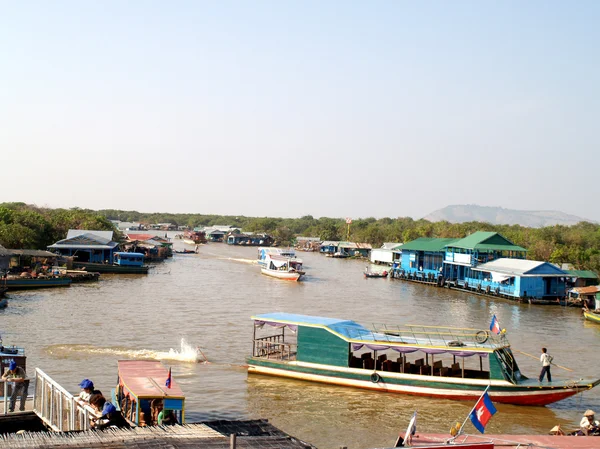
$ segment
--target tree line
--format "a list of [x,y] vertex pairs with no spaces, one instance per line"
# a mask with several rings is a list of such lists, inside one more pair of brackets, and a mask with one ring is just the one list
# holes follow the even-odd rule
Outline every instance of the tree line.
[[350,226],[350,234],[345,219],[324,217],[318,218],[308,215],[298,218],[255,217],[197,214],[141,213],[136,211],[73,209],[56,209],[40,208],[22,203],[2,203],[0,207],[0,245],[11,248],[32,248],[41,249],[65,237],[68,229],[116,230],[110,220],[115,220],[146,223],[170,223],[180,226],[196,227],[218,225],[233,225],[246,231],[271,234],[280,245],[292,244],[296,236],[318,237],[322,240],[346,240],[369,243],[378,248],[385,242],[406,242],[421,237],[462,238],[476,231],[496,231],[514,243],[528,249],[528,259],[547,261],[554,263],[572,263],[576,268],[600,271],[600,225],[584,222],[571,226],[558,225],[541,228],[530,228],[517,225],[496,225],[478,222],[456,223],[415,220],[409,217],[389,218],[363,218],[354,220]]

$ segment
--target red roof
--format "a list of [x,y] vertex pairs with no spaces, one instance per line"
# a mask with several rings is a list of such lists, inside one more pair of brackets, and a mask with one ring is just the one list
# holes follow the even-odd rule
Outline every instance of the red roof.
[[184,394],[173,378],[171,378],[171,388],[166,387],[166,382],[169,372],[160,362],[156,361],[130,360],[119,360],[118,364],[119,384],[123,386],[133,394],[139,398],[185,398]]
[[149,234],[128,234],[130,233],[126,234],[128,239],[132,241],[146,241],[151,239],[156,236]]

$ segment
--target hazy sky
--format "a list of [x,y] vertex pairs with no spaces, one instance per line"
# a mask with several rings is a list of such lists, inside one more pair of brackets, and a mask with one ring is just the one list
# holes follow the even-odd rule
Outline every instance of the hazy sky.
[[421,216],[449,204],[475,204],[522,209],[552,209],[600,220],[600,150],[600,1],[530,1],[238,1],[0,1],[0,201],[20,201],[53,207],[109,208],[263,216]]

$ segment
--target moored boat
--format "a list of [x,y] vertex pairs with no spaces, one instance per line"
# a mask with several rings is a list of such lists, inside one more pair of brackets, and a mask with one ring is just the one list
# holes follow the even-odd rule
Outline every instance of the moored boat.
[[118,384],[113,393],[113,401],[131,425],[139,426],[158,425],[158,415],[161,410],[170,410],[174,412],[180,425],[185,422],[185,396],[176,381],[172,378],[170,368],[168,371],[159,361],[139,360],[118,360]]
[[511,434],[495,435],[479,435],[463,434],[455,438],[442,434],[433,434],[417,433],[413,438],[410,447],[425,449],[463,448],[496,449],[500,448],[507,449],[529,448],[533,449],[537,448],[542,449],[590,449],[598,447],[598,438],[594,437],[583,437],[575,438],[571,436],[539,435],[515,435]]
[[73,262],[73,267],[76,268],[101,273],[130,274],[148,274],[149,267],[144,265],[144,254],[140,253],[118,252],[114,252],[114,263],[110,264],[83,262]]
[[600,313],[595,311],[587,310],[583,310],[583,314],[586,320],[596,323],[600,323]]
[[353,321],[282,313],[272,313],[252,317],[254,323],[253,354],[247,359],[249,373],[264,374],[381,391],[458,400],[475,400],[489,386],[488,395],[496,402],[523,405],[546,405],[590,389],[599,384],[600,379],[572,379],[541,383],[536,379],[529,379],[521,373],[505,335],[495,335],[486,330],[407,325],[403,327],[383,325],[368,329]]
[[366,270],[364,273],[365,278],[387,278],[388,274],[388,272],[387,271],[379,272],[373,272]]
[[302,263],[294,258],[292,258],[271,254],[267,254],[264,261],[267,266],[261,266],[261,273],[273,277],[286,280],[297,281],[305,274],[302,270]]
[[11,276],[6,278],[5,285],[8,290],[34,289],[38,288],[65,287],[70,286],[72,280],[68,277],[55,276],[49,277],[37,277],[35,278],[31,277]]

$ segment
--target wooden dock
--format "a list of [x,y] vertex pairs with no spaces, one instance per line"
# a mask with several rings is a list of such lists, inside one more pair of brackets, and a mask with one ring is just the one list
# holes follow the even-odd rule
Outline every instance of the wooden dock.
[[297,439],[283,432],[264,420],[251,420],[247,421],[214,421],[192,424],[161,427],[137,427],[129,429],[108,429],[100,431],[89,431],[62,433],[54,432],[27,432],[19,434],[0,434],[0,448],[51,448],[55,449],[72,448],[93,448],[129,449],[133,448],[176,449],[206,448],[213,449],[244,448],[271,449],[315,449],[315,446]]

